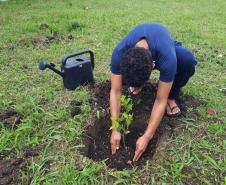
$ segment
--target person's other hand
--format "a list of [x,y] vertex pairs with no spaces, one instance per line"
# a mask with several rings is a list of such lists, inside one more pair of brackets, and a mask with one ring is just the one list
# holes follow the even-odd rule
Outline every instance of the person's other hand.
[[111,147],[112,155],[116,153],[116,150],[118,150],[120,145],[121,135],[121,133],[116,130],[112,130],[111,138],[110,139]]
[[136,147],[135,154],[133,160],[134,161],[138,161],[139,159],[146,149],[148,144],[150,140],[150,138],[144,135],[139,138],[138,139],[136,143]]

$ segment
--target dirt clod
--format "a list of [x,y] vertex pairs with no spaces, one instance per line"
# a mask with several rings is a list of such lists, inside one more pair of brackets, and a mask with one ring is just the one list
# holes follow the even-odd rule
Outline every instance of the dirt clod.
[[70,106],[72,107],[77,106],[81,106],[82,104],[82,102],[76,100],[72,100],[74,101],[71,101]]
[[79,23],[77,22],[73,22],[72,25],[72,29],[76,29],[80,27]]
[[81,112],[81,108],[79,107],[73,107],[75,108],[71,109],[71,116],[73,117],[80,114]]
[[32,38],[31,36],[31,41],[33,45],[42,44],[46,44],[50,41],[49,40],[47,37],[43,36],[33,36]]
[[27,157],[31,157],[38,156],[40,151],[39,150],[38,148],[24,148],[24,156]]
[[13,125],[18,125],[20,121],[20,117],[14,116],[7,118],[3,121],[5,127],[8,128],[12,128],[15,126]]
[[0,122],[2,122],[5,127],[8,128],[13,128],[20,123],[21,117],[11,108],[10,108],[6,111],[0,110]]
[[43,30],[44,29],[48,29],[49,27],[49,25],[45,23],[44,23],[40,25],[39,29]]
[[70,40],[74,39],[73,38],[73,36],[72,35],[68,35],[67,39],[68,38]]
[[80,107],[82,104],[82,102],[74,100],[73,101],[72,100],[70,104],[71,110],[71,116],[73,117],[77,115],[81,114],[82,111]]

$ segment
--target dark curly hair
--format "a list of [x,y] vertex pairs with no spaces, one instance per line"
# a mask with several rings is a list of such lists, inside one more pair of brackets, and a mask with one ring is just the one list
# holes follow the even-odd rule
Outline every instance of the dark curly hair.
[[120,66],[121,73],[123,81],[123,84],[133,87],[139,87],[143,86],[145,82],[149,80],[151,73],[152,69],[152,65],[153,61],[152,56],[150,51],[144,48],[140,48],[139,47],[135,48],[131,48],[127,50],[124,54],[121,59]]

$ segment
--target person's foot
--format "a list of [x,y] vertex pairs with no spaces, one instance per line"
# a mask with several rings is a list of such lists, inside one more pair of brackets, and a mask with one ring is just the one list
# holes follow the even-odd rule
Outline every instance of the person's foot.
[[167,104],[166,111],[168,116],[171,117],[177,117],[181,115],[181,113],[180,109],[177,104],[175,100],[168,99]]
[[132,95],[137,95],[141,92],[142,88],[141,86],[140,88],[134,87],[129,87],[129,89],[128,89],[130,93],[134,94]]

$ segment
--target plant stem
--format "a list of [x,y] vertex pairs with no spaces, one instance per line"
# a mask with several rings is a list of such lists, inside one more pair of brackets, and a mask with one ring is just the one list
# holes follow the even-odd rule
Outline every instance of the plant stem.
[[123,145],[126,150],[125,139],[125,134],[122,134]]

